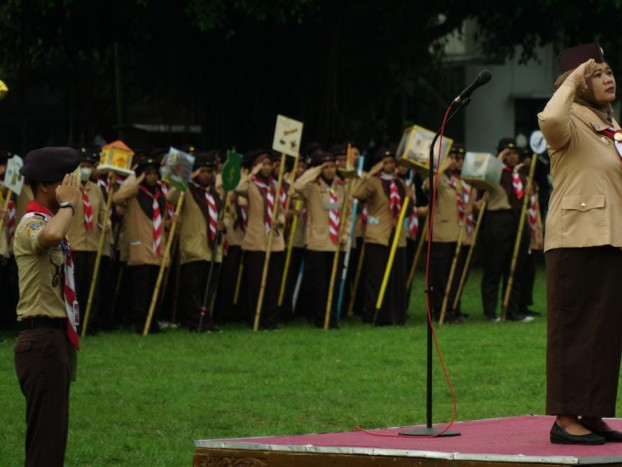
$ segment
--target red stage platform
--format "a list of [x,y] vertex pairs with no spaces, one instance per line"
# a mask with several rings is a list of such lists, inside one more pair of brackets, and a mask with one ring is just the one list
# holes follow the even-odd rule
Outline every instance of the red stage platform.
[[[622,443],[611,443],[595,446],[554,445],[549,442],[549,434],[554,418],[547,416],[526,415],[515,417],[459,422],[454,424],[450,430],[461,432],[459,437],[423,437],[398,435],[401,431],[415,429],[419,426],[359,431],[300,435],[206,440],[195,441],[194,466],[237,466],[241,467],[294,466],[298,467],[319,466],[442,466],[450,464],[468,466],[500,466],[504,467],[539,464],[554,465],[622,465]],[[622,431],[622,419],[607,420],[613,428]],[[434,425],[440,429],[444,425]]]

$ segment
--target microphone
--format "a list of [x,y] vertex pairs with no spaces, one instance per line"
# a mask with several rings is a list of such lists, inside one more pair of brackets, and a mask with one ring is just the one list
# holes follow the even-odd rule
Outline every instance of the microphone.
[[452,105],[461,103],[467,99],[476,89],[485,84],[489,82],[492,77],[491,71],[485,69],[480,72],[475,80],[466,88],[453,100]]

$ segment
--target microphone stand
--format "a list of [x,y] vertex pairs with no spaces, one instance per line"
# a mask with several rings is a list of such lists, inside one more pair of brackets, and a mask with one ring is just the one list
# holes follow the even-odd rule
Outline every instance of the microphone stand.
[[[398,435],[419,436],[428,436],[441,437],[460,436],[459,432],[432,427],[432,413],[433,405],[432,401],[433,385],[433,339],[431,318],[428,314],[427,329],[427,355],[426,422],[426,428],[402,431]],[[429,151],[429,193],[428,206],[429,210],[428,219],[433,215],[434,181],[434,148],[442,129],[441,127],[436,133],[432,141]],[[447,123],[471,102],[471,97],[468,96],[455,104],[445,123]],[[433,237],[433,222],[430,222],[429,228],[428,241],[431,242]],[[433,291],[431,286],[424,291],[428,296],[429,303],[429,294]],[[426,266],[426,277],[429,277],[429,257]]]

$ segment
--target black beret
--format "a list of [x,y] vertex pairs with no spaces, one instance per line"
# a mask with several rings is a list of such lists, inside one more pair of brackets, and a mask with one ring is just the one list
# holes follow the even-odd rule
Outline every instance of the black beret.
[[206,153],[204,152],[196,152],[192,155],[196,158],[195,159],[193,167],[195,170],[201,167],[206,167],[211,168],[215,166],[217,162],[215,155],[211,151]]
[[99,162],[100,156],[100,150],[96,148],[87,148],[81,147],[76,149],[78,150],[80,157],[80,162],[87,162],[95,164]]
[[373,162],[377,163],[384,159],[386,157],[396,158],[396,154],[387,147],[381,147],[374,153]]
[[518,151],[520,149],[519,148],[514,138],[508,137],[504,137],[499,140],[497,147],[497,153],[499,153],[505,149],[514,149]]
[[329,152],[335,155],[336,156],[346,155],[347,153],[347,146],[344,144],[338,144],[330,147]]
[[454,153],[455,153],[463,155],[466,153],[466,148],[464,144],[460,143],[453,143],[449,152],[449,154]]
[[311,155],[311,166],[316,167],[321,165],[325,162],[336,162],[336,157],[333,153],[329,152],[319,152]]
[[70,174],[78,167],[80,160],[80,156],[78,151],[70,147],[45,147],[28,152],[25,158],[24,163],[19,172],[26,178],[31,181],[46,183],[56,182],[62,180],[66,174]]
[[304,155],[309,156],[313,153],[316,152],[322,152],[324,147],[322,143],[314,141],[313,141],[306,144],[303,151]]
[[137,162],[137,166],[134,173],[138,176],[144,172],[149,168],[152,167],[156,169],[156,171],[159,169],[160,163],[156,158],[152,157],[143,157]]
[[604,61],[603,51],[598,42],[591,42],[593,43],[584,44],[574,47],[566,49],[559,53],[557,58],[558,64],[562,73],[573,69],[590,59],[594,59],[598,63],[603,63]]

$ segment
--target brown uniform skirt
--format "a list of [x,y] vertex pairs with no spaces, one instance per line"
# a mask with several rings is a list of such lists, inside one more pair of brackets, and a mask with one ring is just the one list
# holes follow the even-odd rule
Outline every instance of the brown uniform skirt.
[[614,417],[622,347],[622,250],[609,246],[583,248],[563,248],[546,251],[547,299],[547,386],[546,413],[550,415],[579,415],[597,417]]

